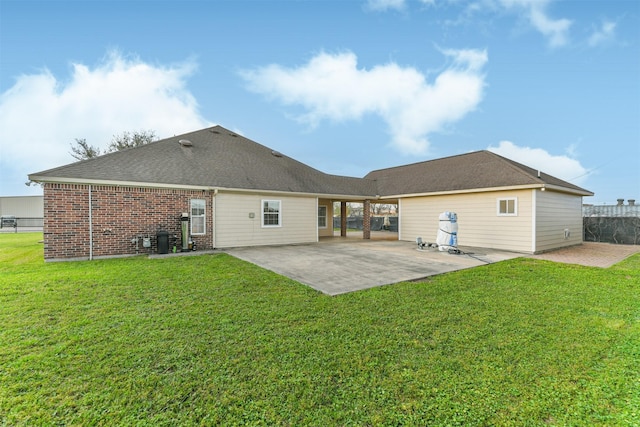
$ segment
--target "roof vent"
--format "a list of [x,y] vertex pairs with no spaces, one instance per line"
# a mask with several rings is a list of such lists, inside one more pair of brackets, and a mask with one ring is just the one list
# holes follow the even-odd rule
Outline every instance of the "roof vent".
[[271,153],[273,156],[278,157],[279,157],[279,158],[283,156],[282,153],[279,152],[275,150],[272,150]]
[[179,140],[180,145],[184,147],[191,147],[193,145],[191,141],[186,139],[183,139]]

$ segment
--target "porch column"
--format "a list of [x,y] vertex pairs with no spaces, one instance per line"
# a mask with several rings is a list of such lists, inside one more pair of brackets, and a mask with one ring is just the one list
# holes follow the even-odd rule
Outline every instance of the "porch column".
[[370,199],[369,201],[368,199],[364,201],[363,206],[363,239],[370,239]]
[[341,213],[341,229],[340,233],[341,237],[346,237],[347,235],[347,210],[346,203],[345,201],[341,201],[340,205]]

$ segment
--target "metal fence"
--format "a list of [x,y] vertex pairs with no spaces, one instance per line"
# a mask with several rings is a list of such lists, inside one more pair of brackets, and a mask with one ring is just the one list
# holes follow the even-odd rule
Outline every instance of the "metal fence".
[[[370,231],[380,231],[385,230],[394,232],[398,232],[398,218],[389,216],[387,224],[385,224],[385,217],[370,217]],[[356,230],[363,230],[363,217],[359,216],[351,216],[347,218],[347,229]],[[339,229],[341,226],[341,218],[338,216],[333,218],[333,227]]]
[[16,222],[11,225],[3,223],[0,224],[0,232],[15,232],[13,233],[21,232],[42,231],[43,229],[44,218],[24,217],[16,217]]
[[635,245],[640,244],[640,206],[636,205],[607,205],[603,206],[583,206],[583,237],[585,241]]

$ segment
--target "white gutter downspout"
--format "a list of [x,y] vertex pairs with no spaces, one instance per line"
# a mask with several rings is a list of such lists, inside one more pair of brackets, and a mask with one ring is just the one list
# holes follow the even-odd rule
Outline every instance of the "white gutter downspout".
[[532,219],[531,230],[532,234],[531,241],[531,253],[534,254],[536,253],[537,239],[537,193],[538,189],[532,189],[532,214],[531,212]]
[[88,186],[88,192],[89,212],[89,216],[88,214],[89,222],[89,260],[93,260],[93,235],[92,212],[92,186],[90,183]]
[[212,201],[212,249],[216,249],[216,234],[217,230],[216,217],[217,206],[216,200],[217,202],[216,197],[218,193],[218,189],[216,187],[213,191],[213,195],[211,199]]

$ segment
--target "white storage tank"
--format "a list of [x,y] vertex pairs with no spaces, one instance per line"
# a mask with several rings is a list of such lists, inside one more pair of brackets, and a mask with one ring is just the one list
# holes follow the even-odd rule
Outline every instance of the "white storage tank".
[[458,232],[457,215],[453,212],[446,211],[439,215],[439,226],[437,234],[436,242],[440,251],[447,251],[452,248],[456,248],[458,243]]

